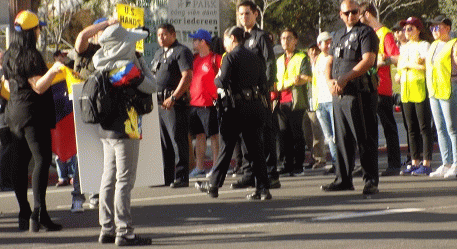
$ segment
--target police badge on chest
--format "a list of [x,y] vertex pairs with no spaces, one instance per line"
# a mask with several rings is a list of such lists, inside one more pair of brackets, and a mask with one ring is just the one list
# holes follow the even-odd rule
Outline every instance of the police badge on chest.
[[255,44],[254,45],[255,42],[253,38],[251,38],[250,40],[249,38],[248,44],[249,48],[253,48]]

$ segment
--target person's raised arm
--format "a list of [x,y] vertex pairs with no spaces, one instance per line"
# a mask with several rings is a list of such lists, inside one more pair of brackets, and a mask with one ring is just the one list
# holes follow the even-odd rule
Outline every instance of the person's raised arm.
[[104,30],[107,27],[114,24],[119,22],[118,20],[114,18],[109,18],[111,19],[95,24],[91,25],[82,30],[78,35],[75,42],[75,49],[78,54],[84,53],[87,49],[89,45],[89,39],[95,35],[100,31]]

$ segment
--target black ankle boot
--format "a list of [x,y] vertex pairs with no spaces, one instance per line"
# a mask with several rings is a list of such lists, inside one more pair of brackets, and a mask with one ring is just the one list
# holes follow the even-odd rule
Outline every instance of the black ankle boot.
[[34,208],[34,209],[30,217],[30,221],[29,228],[30,232],[38,232],[40,228],[39,219],[40,212],[40,208]]
[[25,207],[20,207],[20,211],[18,217],[18,221],[19,229],[20,231],[24,231],[29,230],[29,222],[31,215],[32,212],[29,206],[28,205]]
[[30,221],[30,231],[33,232],[38,232],[42,226],[46,228],[46,231],[58,231],[62,229],[62,226],[53,222],[52,221],[49,216],[46,210],[40,210],[40,208],[35,208],[31,216]]

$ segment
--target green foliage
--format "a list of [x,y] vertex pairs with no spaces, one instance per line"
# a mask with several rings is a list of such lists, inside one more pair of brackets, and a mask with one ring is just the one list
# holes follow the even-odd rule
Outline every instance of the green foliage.
[[326,30],[330,28],[329,25],[337,20],[337,5],[334,0],[283,0],[266,13],[265,29],[276,34],[276,37],[279,37],[281,30],[287,27],[292,28],[298,32],[300,41],[302,47],[315,43],[315,40],[319,32],[319,13],[321,13],[322,22],[321,29]]
[[441,12],[441,13],[445,15],[452,20],[453,25],[452,30],[455,31],[457,30],[456,28],[457,22],[457,0],[439,0],[439,8]]

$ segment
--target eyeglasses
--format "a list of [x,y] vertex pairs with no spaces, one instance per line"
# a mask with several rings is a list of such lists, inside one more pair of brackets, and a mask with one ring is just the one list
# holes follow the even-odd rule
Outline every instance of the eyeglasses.
[[405,32],[409,32],[413,31],[413,27],[409,27],[407,28],[403,28],[404,33]]
[[284,36],[286,37],[281,37],[281,40],[283,40],[286,41],[284,40],[291,41],[296,37],[290,36]]
[[431,26],[430,29],[431,32],[436,32],[440,30],[440,26],[438,25],[434,25],[436,26]]
[[355,10],[350,10],[345,12],[341,12],[346,16],[349,16],[350,14],[355,15],[359,13],[359,10],[357,9],[353,9]]

